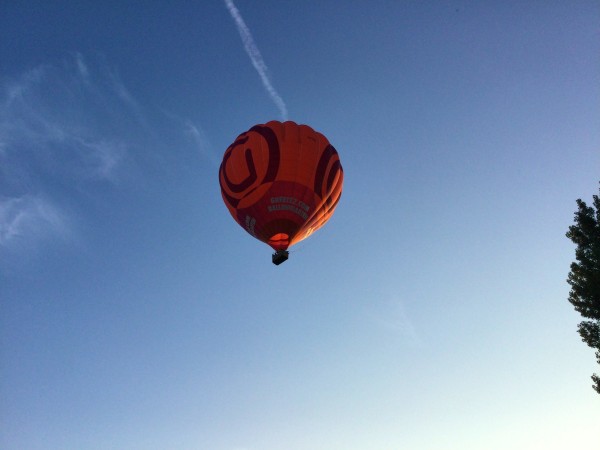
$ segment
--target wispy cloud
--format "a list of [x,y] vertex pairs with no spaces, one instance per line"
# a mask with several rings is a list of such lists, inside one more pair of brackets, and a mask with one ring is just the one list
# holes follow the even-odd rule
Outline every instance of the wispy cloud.
[[89,66],[81,54],[76,53],[61,66],[42,65],[0,86],[0,250],[55,237],[72,235],[74,230],[68,224],[75,222],[66,211],[74,211],[71,207],[61,206],[76,204],[79,195],[99,182],[117,186],[122,176],[131,172],[124,170],[134,135],[147,135],[147,130],[139,125],[143,120],[142,109],[115,72],[105,64]]
[[76,63],[79,73],[81,77],[85,82],[89,82],[90,78],[90,74],[87,65],[84,60],[83,57],[80,53],[76,53],[75,56]]
[[189,120],[185,120],[185,129],[186,133],[193,141],[199,150],[201,154],[210,160],[213,166],[217,167],[220,163],[215,153],[212,149],[212,145],[211,145],[206,133],[202,128],[194,124]]
[[122,102],[128,106],[134,114],[138,122],[145,127],[149,129],[141,107],[122,81],[117,71],[111,68],[107,65],[105,68],[107,72],[113,88],[116,93]]
[[79,137],[73,137],[74,142],[81,149],[85,151],[82,156],[82,164],[79,172],[81,176],[88,179],[107,180],[116,184],[118,168],[120,164],[127,152],[127,145],[121,141],[116,141],[96,139],[89,140]]
[[[15,170],[26,169],[32,177],[39,175],[36,171],[40,171],[86,179],[103,179],[115,182],[118,165],[127,146],[124,140],[115,133],[110,134],[102,132],[101,116],[110,121],[111,112],[103,105],[93,100],[101,89],[95,86],[85,87],[90,81],[90,72],[79,54],[75,61],[77,69],[74,73],[48,66],[41,66],[4,86],[0,104],[0,141],[5,164]],[[101,103],[108,103],[107,98],[103,98]]]
[[181,148],[186,148],[188,144],[192,144],[195,151],[206,160],[210,162],[213,167],[217,167],[221,164],[221,159],[215,150],[204,128],[190,119],[181,116],[171,111],[162,109],[162,113],[175,125],[178,134],[171,139],[174,140],[184,137],[187,142]]
[[7,198],[0,198],[0,247],[10,247],[20,241],[29,245],[32,244],[32,239],[41,239],[47,236],[55,236],[66,237],[69,233],[68,221],[64,213],[49,201],[39,196],[29,195],[24,195],[19,197]]
[[286,105],[282,98],[275,89],[269,77],[269,70],[263,59],[261,54],[256,45],[252,36],[239,11],[236,7],[232,0],[225,0],[225,3],[230,13],[236,24],[239,33],[243,42],[244,47],[254,67],[258,73],[265,89],[279,110],[283,120],[287,119],[288,114]]

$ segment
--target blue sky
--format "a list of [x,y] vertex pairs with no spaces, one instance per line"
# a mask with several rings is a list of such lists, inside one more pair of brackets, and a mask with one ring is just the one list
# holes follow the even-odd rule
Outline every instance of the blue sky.
[[[600,407],[589,376],[598,369],[593,353],[575,333],[580,318],[568,302],[567,272],[575,250],[564,234],[572,222],[576,198],[591,199],[600,178],[600,8],[595,1],[496,2],[320,1],[309,2],[237,0],[202,2],[2,2],[0,14],[0,444],[3,449],[166,449],[252,450],[543,449],[590,448],[597,444]],[[326,135],[339,152],[345,174],[344,195],[330,223],[292,250],[288,263],[271,265],[271,249],[245,233],[231,218],[221,200],[217,172],[224,151],[237,135],[257,123],[286,118],[309,125]]]

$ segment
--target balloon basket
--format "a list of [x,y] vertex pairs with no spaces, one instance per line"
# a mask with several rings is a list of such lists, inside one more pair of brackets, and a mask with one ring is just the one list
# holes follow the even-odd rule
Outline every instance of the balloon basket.
[[279,265],[287,260],[289,256],[289,252],[285,250],[279,250],[272,255],[272,260],[273,264],[278,265]]

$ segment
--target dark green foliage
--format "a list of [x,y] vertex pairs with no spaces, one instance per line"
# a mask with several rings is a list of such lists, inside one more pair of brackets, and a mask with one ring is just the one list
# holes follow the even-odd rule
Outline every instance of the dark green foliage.
[[[589,207],[581,199],[577,200],[578,209],[575,214],[575,224],[570,226],[566,236],[577,245],[575,255],[576,261],[571,264],[571,269],[567,280],[571,287],[569,295],[569,300],[580,314],[587,319],[579,324],[578,329],[580,335],[585,343],[596,350],[596,357],[600,365],[600,196],[593,195],[593,207]],[[594,382],[593,387],[600,395],[600,377],[595,374],[591,376]]]

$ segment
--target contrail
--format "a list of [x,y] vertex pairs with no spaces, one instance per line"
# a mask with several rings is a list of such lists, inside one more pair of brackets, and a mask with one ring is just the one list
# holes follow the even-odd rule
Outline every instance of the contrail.
[[279,110],[283,120],[287,120],[287,108],[283,100],[272,85],[268,75],[268,69],[254,41],[249,29],[245,23],[238,10],[232,0],[225,0],[225,3],[231,15],[235,22],[247,53],[250,58],[253,65],[260,77],[264,87]]

